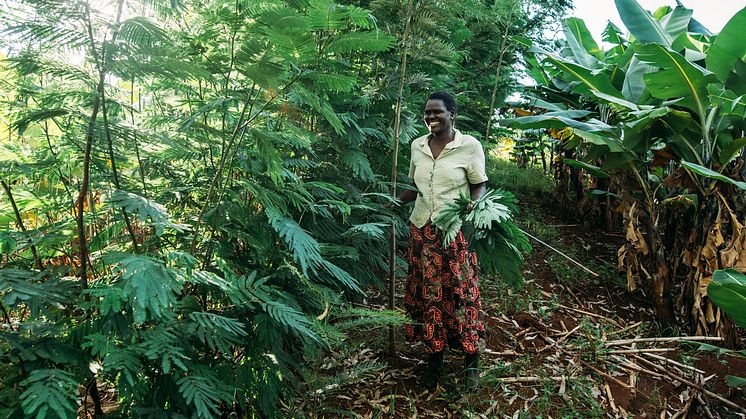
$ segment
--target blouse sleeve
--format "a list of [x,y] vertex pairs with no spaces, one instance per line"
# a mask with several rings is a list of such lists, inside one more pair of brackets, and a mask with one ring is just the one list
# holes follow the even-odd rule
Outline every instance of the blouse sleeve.
[[467,177],[470,184],[477,184],[485,182],[488,180],[485,170],[485,155],[480,142],[476,141],[470,162],[467,167]]

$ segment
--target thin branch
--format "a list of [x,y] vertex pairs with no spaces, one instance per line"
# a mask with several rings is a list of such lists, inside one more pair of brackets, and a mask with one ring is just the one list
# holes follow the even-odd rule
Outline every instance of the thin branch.
[[[143,196],[148,200],[148,194],[147,187],[144,170],[141,159],[139,149],[139,144],[137,140],[137,135],[134,138],[134,143],[136,158],[138,163],[138,167],[142,185],[143,187]],[[135,80],[134,75],[131,82],[130,103],[130,109],[131,123],[135,126],[134,107],[134,98]],[[140,98],[138,98],[138,105],[140,105]],[[142,110],[140,108],[140,113]]]
[[644,356],[669,364],[691,371],[700,374],[706,374],[706,372],[702,370],[679,362],[672,359],[650,353],[643,353]]
[[[16,203],[10,187],[4,180],[0,180],[0,183],[5,191],[8,198],[10,202],[15,215],[17,227],[24,233],[28,232],[27,231],[24,225],[23,220]],[[37,268],[41,272],[44,268],[42,262],[38,254],[37,247],[32,243],[30,246]]]
[[559,254],[595,277],[599,277],[600,275],[591,270],[569,256],[534,236],[519,228],[519,230],[527,236],[531,238],[550,249]]
[[514,10],[512,7],[505,23],[505,31],[503,34],[501,41],[499,57],[496,69],[494,83],[491,95],[490,104],[488,110],[486,131],[485,134],[485,140],[488,140],[492,124],[492,119],[494,111],[494,107],[496,99],[496,95],[499,84],[500,76],[502,69],[504,57],[508,50],[507,45],[508,35],[514,14],[513,15]]
[[[663,374],[674,380],[686,385],[701,392],[706,395],[741,413],[746,414],[746,409],[731,401],[703,387],[703,385],[692,382],[667,370],[663,369]],[[655,365],[651,362],[640,357],[637,356],[634,358],[646,364]]]
[[670,342],[693,341],[721,341],[725,340],[721,337],[695,336],[681,336],[679,337],[663,337],[645,338],[641,338],[617,340],[606,342],[605,346],[610,346],[629,345],[634,343],[653,342]]
[[[110,129],[108,122],[106,104],[105,89],[101,89],[101,100],[102,116],[110,161],[112,173],[112,178],[115,188],[119,190],[121,189],[119,177]],[[139,249],[136,236],[128,213],[123,207],[121,210],[126,226],[129,235],[133,245],[135,253],[139,253]]]
[[678,348],[648,348],[646,349],[634,349],[614,350],[607,352],[610,354],[632,354],[653,353],[657,353],[674,352],[678,350]]
[[303,75],[305,71],[301,71],[278,92],[272,95],[257,112],[246,121],[242,123],[247,107],[248,101],[245,102],[243,109],[229,142],[221,156],[216,172],[212,179],[204,204],[197,218],[194,230],[193,239],[190,246],[190,252],[193,253],[196,251],[196,247],[202,220],[211,202],[212,196],[219,181],[222,175],[228,155],[239,133],[249,126],[279,95],[288,89]]

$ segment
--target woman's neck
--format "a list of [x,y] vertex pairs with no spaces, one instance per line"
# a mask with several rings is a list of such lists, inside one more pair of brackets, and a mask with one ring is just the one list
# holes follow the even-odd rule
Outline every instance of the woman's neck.
[[435,142],[441,144],[447,144],[455,139],[455,131],[452,127],[452,129],[446,132],[441,133],[437,134],[431,134],[430,139]]

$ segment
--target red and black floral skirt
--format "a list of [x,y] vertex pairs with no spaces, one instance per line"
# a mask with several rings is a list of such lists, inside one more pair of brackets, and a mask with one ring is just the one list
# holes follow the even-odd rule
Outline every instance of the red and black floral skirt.
[[444,248],[442,233],[429,222],[421,230],[410,224],[411,237],[408,252],[409,267],[404,302],[407,313],[414,320],[416,324],[405,325],[407,340],[424,342],[431,352],[439,352],[445,349],[447,345],[452,348],[460,348],[467,353],[475,353],[479,351],[479,341],[485,330],[482,321],[482,313],[477,271],[478,264],[477,255],[468,251],[468,244],[460,231],[457,237],[448,247]]

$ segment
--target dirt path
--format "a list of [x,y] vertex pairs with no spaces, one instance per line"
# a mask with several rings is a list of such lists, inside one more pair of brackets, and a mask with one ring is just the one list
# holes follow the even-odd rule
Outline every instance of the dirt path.
[[[487,317],[488,335],[482,358],[481,387],[472,394],[462,391],[459,373],[462,363],[460,355],[452,352],[447,355],[448,372],[435,392],[424,390],[417,381],[424,368],[421,349],[399,341],[399,355],[393,359],[384,355],[386,330],[363,331],[351,341],[350,350],[338,354],[323,365],[319,373],[319,386],[311,397],[299,400],[289,409],[294,415],[311,417],[398,418],[427,417],[431,418],[554,417],[744,417],[746,403],[742,391],[728,388],[726,375],[746,376],[746,360],[696,350],[698,345],[675,340],[643,341],[660,334],[653,322],[653,309],[642,292],[628,293],[612,266],[620,238],[597,231],[582,229],[575,220],[549,217],[527,222],[526,228],[539,230],[541,236],[601,274],[600,278],[594,278],[567,264],[562,258],[542,247],[536,246],[524,266],[527,283],[522,290],[512,290],[488,278],[481,279]],[[383,308],[383,304],[368,303],[369,308]],[[371,297],[373,301],[383,301],[383,295]]]

